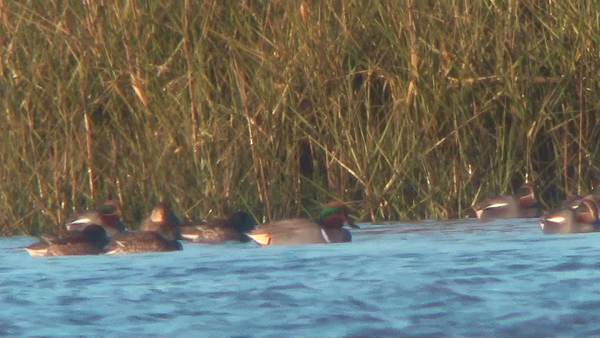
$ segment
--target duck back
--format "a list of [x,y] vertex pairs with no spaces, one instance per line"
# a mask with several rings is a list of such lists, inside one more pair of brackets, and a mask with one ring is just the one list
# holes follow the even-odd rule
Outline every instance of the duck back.
[[168,239],[158,233],[151,231],[139,231],[137,232],[125,232],[119,233],[113,236],[106,247],[106,254],[140,253],[147,252],[165,252],[182,250],[181,244],[176,240]]
[[347,229],[328,229],[321,227],[317,221],[308,219],[288,219],[273,222],[258,226],[256,230],[251,232],[249,236],[258,243],[262,245],[286,245],[303,244],[348,242],[351,238],[350,233]]

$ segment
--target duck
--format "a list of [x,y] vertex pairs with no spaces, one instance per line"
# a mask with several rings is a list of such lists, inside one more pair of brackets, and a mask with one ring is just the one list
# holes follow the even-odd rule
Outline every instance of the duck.
[[38,237],[39,241],[23,248],[33,257],[64,256],[79,255],[95,255],[103,253],[105,247],[108,242],[108,238],[107,233],[104,227],[98,224],[91,224],[80,230],[63,230],[56,234],[43,234]]
[[253,241],[262,246],[271,245],[284,245],[351,242],[352,236],[349,230],[341,228],[345,225],[356,229],[360,228],[353,221],[349,215],[348,207],[342,202],[338,201],[332,201],[327,203],[321,212],[319,218],[315,219],[301,219],[301,218],[281,220],[260,225],[254,230],[247,234]]
[[588,199],[594,202],[598,208],[600,205],[600,189],[595,188],[589,192],[585,195],[575,195],[568,197],[560,204],[560,209],[565,207],[570,208],[577,208],[579,205],[582,199]]
[[156,252],[166,252],[182,250],[182,245],[178,240],[180,236],[179,227],[179,220],[172,212],[168,203],[163,202],[159,202],[153,209],[149,217],[142,221],[139,231],[127,231],[114,234],[107,245],[105,251],[106,254],[120,254],[133,253]]
[[540,222],[540,227],[545,234],[557,234],[584,233],[600,231],[600,222],[598,219],[598,207],[594,200],[587,198],[582,198],[576,206],[572,205],[567,207],[560,207],[542,216]]
[[151,252],[165,252],[178,251],[183,249],[181,244],[179,241],[166,238],[157,232],[151,231],[139,231],[135,232],[131,231],[127,231],[116,234],[112,237],[106,247],[105,252],[107,255],[118,254],[144,253]]
[[125,231],[125,228],[122,219],[122,212],[119,203],[113,200],[108,200],[96,209],[92,210],[87,210],[74,214],[66,220],[65,225],[66,230],[71,231],[76,230],[81,231],[89,225],[94,224],[102,226],[110,237],[115,233]]
[[147,218],[142,221],[139,230],[142,231],[151,231],[156,232],[171,240],[177,240],[181,238],[180,231],[181,223],[177,216],[172,211],[169,203],[163,201],[156,204],[151,213]]
[[582,195],[573,195],[566,198],[566,199],[562,201],[559,207],[559,209],[566,208],[576,208],[581,202],[581,200],[585,197]]
[[256,224],[253,218],[247,212],[239,211],[232,215],[229,219],[221,219],[207,222],[205,221],[189,221],[181,226],[181,235],[182,239],[196,243],[205,243],[216,244],[228,241],[250,242],[250,238],[246,233],[255,229]]
[[535,197],[534,189],[532,185],[525,183],[518,190],[517,195],[503,195],[493,198],[488,198],[481,202],[475,204],[471,207],[475,212],[478,218],[483,221],[501,218],[535,218],[540,216],[540,209]]

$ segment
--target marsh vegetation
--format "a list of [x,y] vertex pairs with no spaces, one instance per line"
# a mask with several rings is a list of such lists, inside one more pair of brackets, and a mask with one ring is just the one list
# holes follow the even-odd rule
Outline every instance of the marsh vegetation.
[[55,228],[75,209],[93,207],[109,196],[123,203],[126,219],[139,220],[161,199],[168,199],[179,214],[197,218],[227,215],[239,209],[249,210],[259,221],[313,212],[320,202],[335,198],[346,201],[360,220],[443,218],[461,216],[476,198],[508,191],[526,179],[535,184],[546,206],[569,194],[587,190],[598,179],[599,131],[596,114],[600,100],[600,11],[596,2],[538,1],[357,1],[338,0],[316,1],[54,1],[0,0],[0,234],[28,234]]

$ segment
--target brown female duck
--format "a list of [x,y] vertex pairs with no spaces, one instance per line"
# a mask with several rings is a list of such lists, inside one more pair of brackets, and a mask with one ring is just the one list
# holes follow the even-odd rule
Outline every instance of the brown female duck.
[[177,216],[173,212],[167,202],[162,201],[157,204],[152,211],[149,217],[143,220],[139,229],[141,231],[152,231],[160,234],[169,239],[180,239],[180,229],[181,223]]
[[152,231],[142,231],[132,232],[128,231],[115,234],[110,240],[106,248],[106,254],[123,254],[134,253],[157,252],[166,252],[183,250],[181,245],[178,240],[168,239],[156,232]]
[[182,250],[182,247],[178,240],[180,235],[179,230],[179,221],[170,209],[168,203],[159,202],[152,211],[150,216],[141,223],[140,231],[134,232],[122,232],[114,234],[106,247],[106,254],[140,253],[145,252],[164,252]]
[[81,255],[94,255],[103,253],[105,246],[108,242],[107,234],[104,228],[97,224],[90,224],[81,231],[73,230],[62,231],[57,234],[44,234],[39,236],[39,242],[25,247],[25,250],[33,257],[58,256]]
[[246,233],[252,231],[256,226],[253,218],[245,212],[239,211],[232,215],[229,219],[223,219],[205,222],[206,221],[191,221],[181,226],[181,235],[182,239],[197,243],[209,243],[213,244],[220,243],[227,241],[233,241],[248,242],[250,239]]

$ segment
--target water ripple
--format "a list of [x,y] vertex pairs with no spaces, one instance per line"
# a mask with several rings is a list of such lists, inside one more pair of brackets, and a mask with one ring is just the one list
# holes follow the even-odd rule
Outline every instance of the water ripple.
[[184,251],[164,255],[152,254],[113,257],[103,256],[32,259],[20,247],[32,241],[28,236],[0,240],[0,301],[0,336],[188,337],[193,336],[268,337],[292,336],[315,337],[414,336],[418,337],[559,336],[591,336],[600,334],[600,252],[597,245],[597,234],[565,236],[547,236],[542,234],[535,220],[516,220],[481,223],[472,219],[442,223],[429,220],[419,223],[385,224],[360,224],[364,228],[354,232],[352,244],[261,248],[251,243],[240,245],[214,245],[184,244]]

